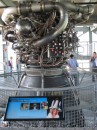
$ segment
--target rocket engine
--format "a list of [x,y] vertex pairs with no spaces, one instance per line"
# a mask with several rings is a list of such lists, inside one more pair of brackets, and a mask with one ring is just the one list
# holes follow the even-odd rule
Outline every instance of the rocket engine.
[[[62,1],[57,2],[49,1],[40,1],[36,2],[30,1],[22,1],[24,2],[19,2],[17,6],[15,7],[9,7],[5,9],[2,15],[2,20],[4,23],[3,30],[2,35],[3,33],[3,39],[4,39],[12,44],[12,47],[16,52],[19,57],[21,63],[25,63],[26,65],[25,72],[26,72],[24,76],[23,76],[19,87],[24,88],[53,88],[66,87],[70,86],[66,73],[63,73],[61,67],[64,62],[66,57],[69,55],[71,51],[75,51],[75,50],[78,46],[78,40],[76,31],[74,29],[75,24],[77,24],[84,21],[88,19],[91,14],[93,13],[93,9],[91,5],[83,7],[77,6],[71,3]],[[77,113],[79,113],[79,120],[82,120],[82,121],[81,125],[75,122],[75,126],[83,126],[84,124],[83,122],[82,115],[80,115],[81,111]],[[28,92],[30,93],[20,93],[19,95],[27,96],[31,96],[36,94],[36,93]],[[36,95],[41,95],[41,93],[37,93],[38,94]],[[70,94],[72,92],[66,92]],[[73,102],[75,102],[75,99],[73,99]]]

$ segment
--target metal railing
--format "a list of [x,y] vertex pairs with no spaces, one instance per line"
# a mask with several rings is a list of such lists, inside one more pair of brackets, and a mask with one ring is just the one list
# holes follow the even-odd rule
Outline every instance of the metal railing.
[[[8,127],[7,125],[6,130],[23,130],[28,130],[35,129],[33,130],[40,129],[38,130],[44,129],[53,130],[57,128],[57,129],[74,130],[92,130],[97,129],[97,82],[92,82],[92,73],[90,72],[84,71],[83,72],[81,68],[79,71],[79,78],[80,82],[79,86],[73,86],[58,88],[49,88],[29,88],[31,89],[23,88],[18,88],[18,86],[15,82],[14,78],[10,75],[6,78],[0,77],[0,113],[2,116],[5,112],[7,103],[9,96],[28,96],[32,94],[33,97],[33,94],[37,96],[37,92],[40,96],[63,96],[64,104],[65,117],[64,120],[54,121],[12,121],[8,122]],[[0,127],[0,130],[4,130],[5,128]]]
[[[12,122],[14,121],[10,122],[9,128],[10,127],[22,127],[26,128],[26,127],[30,128],[37,127],[39,128],[44,127],[60,127],[64,128],[69,127],[91,127],[91,129],[95,127],[96,127],[97,123],[97,114],[96,116],[97,110],[96,111],[97,105],[97,84],[95,83],[91,84],[93,85],[88,85],[82,86],[82,85],[75,87],[73,86],[65,88],[48,88],[40,89],[42,88],[29,89],[15,88],[11,88],[5,87],[7,88],[1,87],[0,88],[0,100],[1,112],[3,112],[4,114],[6,104],[9,96],[13,96],[15,95],[17,96],[22,94],[26,92],[26,95],[29,95],[31,92],[33,97],[33,91],[35,96],[36,94],[37,96],[37,92],[41,94],[40,95],[56,96],[60,95],[63,96],[64,100],[64,103],[65,119],[61,121],[62,120],[58,121],[33,121],[27,122],[23,121],[19,122],[18,121]],[[15,94],[18,93],[18,95]]]

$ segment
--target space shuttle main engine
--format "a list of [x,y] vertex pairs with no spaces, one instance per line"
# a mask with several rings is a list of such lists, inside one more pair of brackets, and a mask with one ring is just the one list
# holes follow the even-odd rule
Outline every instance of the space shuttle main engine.
[[[56,88],[69,87],[71,83],[69,83],[68,78],[65,72],[63,73],[61,67],[64,62],[65,59],[71,51],[75,51],[75,50],[78,45],[78,40],[77,35],[74,29],[74,25],[78,23],[88,19],[91,14],[93,13],[93,9],[91,5],[85,7],[77,6],[73,4],[67,2],[61,1],[57,2],[49,1],[42,1],[38,2],[28,1],[22,1],[24,2],[19,2],[17,7],[10,7],[5,9],[2,15],[2,21],[4,22],[5,26],[3,26],[3,38],[7,41],[11,43],[12,43],[12,47],[16,52],[20,59],[21,63],[25,63],[27,67],[25,69],[26,74],[23,76],[19,87],[24,88]],[[67,121],[67,126],[84,126],[84,120],[82,110],[74,110],[76,111],[71,111],[66,114],[70,116],[71,120]],[[64,96],[68,94],[68,95],[72,95],[68,101],[65,97],[64,100],[65,105],[67,104],[71,104],[76,105],[76,102],[74,97],[73,92],[69,90],[62,94],[64,94]],[[37,96],[42,94],[43,95],[45,93],[37,93],[37,94],[33,92],[25,93],[24,92],[19,95],[28,96],[37,95]]]

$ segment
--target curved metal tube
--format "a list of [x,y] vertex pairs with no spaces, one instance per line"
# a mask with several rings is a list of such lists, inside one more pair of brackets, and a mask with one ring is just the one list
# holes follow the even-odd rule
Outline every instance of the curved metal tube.
[[55,5],[53,4],[45,3],[44,8],[45,6],[44,10],[48,9],[47,10],[55,9],[59,11],[60,15],[60,20],[57,26],[50,32],[45,36],[43,38],[39,39],[32,44],[36,47],[43,46],[43,45],[48,43],[52,41],[54,39],[63,31],[64,31],[64,30],[66,27],[68,23],[68,13],[64,10],[64,6],[63,5],[59,3],[55,3]]

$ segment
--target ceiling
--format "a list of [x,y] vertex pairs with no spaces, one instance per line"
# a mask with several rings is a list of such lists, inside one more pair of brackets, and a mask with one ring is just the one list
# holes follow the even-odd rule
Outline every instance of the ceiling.
[[[96,25],[97,21],[97,0],[49,0],[52,1],[59,1],[57,2],[62,1],[69,1],[76,4],[81,6],[86,5],[93,4],[94,8],[94,12],[90,17],[88,21],[83,24],[88,25],[93,25],[95,23]],[[1,15],[3,11],[2,12],[2,8],[4,8],[10,6],[14,6],[20,1],[29,1],[27,0],[0,0],[0,15]],[[31,0],[34,1],[41,1],[39,0]],[[46,1],[48,0],[43,0]]]

